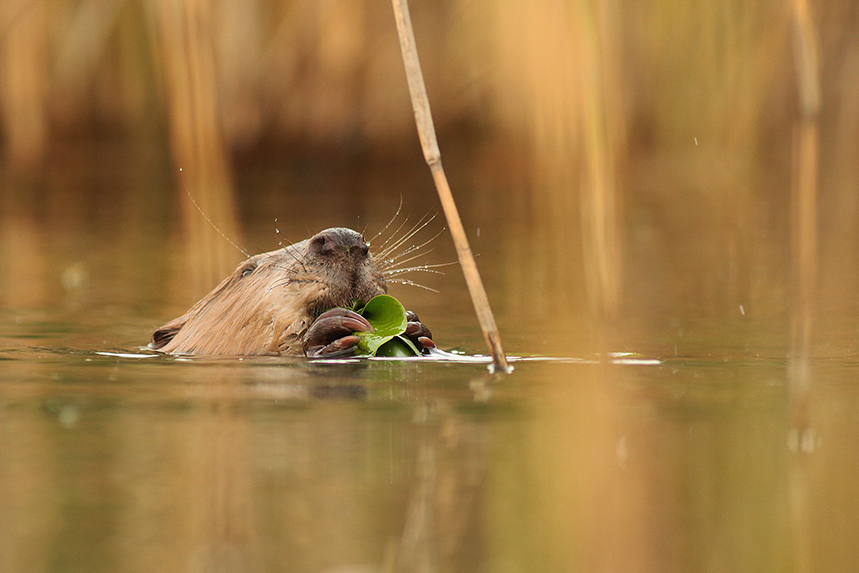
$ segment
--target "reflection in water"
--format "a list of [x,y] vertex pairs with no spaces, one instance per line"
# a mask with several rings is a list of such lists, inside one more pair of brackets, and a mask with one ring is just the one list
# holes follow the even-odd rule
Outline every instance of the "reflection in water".
[[[136,351],[156,328],[212,288],[240,257],[189,203],[182,183],[228,238],[257,253],[287,242],[339,224],[374,233],[384,228],[401,199],[412,221],[438,210],[414,134],[389,6],[376,3],[219,2],[75,3],[0,1],[2,152],[0,208],[0,571],[232,570],[753,571],[849,570],[859,560],[856,470],[857,243],[859,12],[848,2],[813,6],[820,44],[819,115],[795,89],[812,76],[792,66],[791,13],[782,2],[533,4],[426,2],[413,15],[447,168],[508,353],[588,358],[589,362],[521,362],[504,382],[487,380],[483,364],[308,365],[302,361],[166,360],[93,355],[90,351]],[[395,286],[393,294],[424,318],[442,348],[483,349],[462,280],[454,266],[443,275],[412,277],[441,293]],[[593,364],[608,349],[664,359],[662,365]],[[442,234],[425,262],[452,262],[456,255]],[[801,377],[788,378],[788,357],[804,359]]]
[[[830,389],[819,394],[812,414],[824,439],[813,455],[805,456],[808,503],[799,540],[790,526],[793,466],[784,438],[791,412],[783,360],[671,360],[660,365],[519,361],[511,377],[488,379],[482,364],[364,362],[331,364],[279,359],[183,360],[7,350],[0,379],[0,431],[4,437],[0,478],[0,563],[4,571],[113,571],[118,570],[209,571],[448,570],[539,571],[790,570],[792,544],[804,543],[812,560],[836,571],[855,561],[855,547],[838,541],[859,534],[853,511],[853,455],[856,364],[816,368]],[[833,519],[832,499],[846,503]]]
[[[166,408],[119,408],[114,412],[116,428],[122,430],[114,472],[120,476],[123,490],[132,503],[121,504],[117,516],[122,563],[132,570],[245,571],[258,570],[251,517],[252,497],[247,453],[249,449],[247,421],[242,408],[237,408],[231,390],[213,379],[210,395],[204,399],[176,403]],[[170,415],[171,407],[183,412],[181,419]],[[161,551],[140,550],[157,546]]]

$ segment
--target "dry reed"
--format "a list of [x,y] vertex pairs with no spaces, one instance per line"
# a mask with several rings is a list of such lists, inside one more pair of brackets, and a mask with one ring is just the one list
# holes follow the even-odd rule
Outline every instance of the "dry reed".
[[[230,244],[221,239],[221,234],[240,242],[228,157],[221,134],[213,50],[212,28],[208,1],[186,3],[180,0],[157,2],[155,18],[163,52],[161,59],[170,90],[167,104],[173,157],[177,170],[183,226],[185,230],[187,254],[185,268],[192,298],[204,293],[229,272],[235,263],[237,254]],[[183,195],[188,192],[197,204],[197,208]],[[197,209],[206,214],[202,218]]]
[[393,0],[393,5],[408,84],[416,123],[425,159],[430,168],[453,240],[483,335],[491,353],[496,371],[508,372],[509,368],[505,357],[496,323],[450,188],[443,168],[425,86],[418,56],[408,8],[407,0]]
[[806,0],[793,0],[794,30],[794,41],[799,101],[799,115],[794,131],[794,145],[793,223],[792,230],[794,287],[794,305],[791,347],[791,371],[790,384],[793,407],[794,429],[802,434],[808,429],[807,408],[809,385],[808,362],[812,353],[812,335],[817,284],[818,263],[817,259],[818,239],[817,235],[818,121],[820,102],[818,64],[814,26]]
[[[792,225],[794,298],[792,316],[791,356],[789,367],[789,386],[792,424],[788,443],[795,453],[811,453],[816,447],[816,436],[810,421],[810,375],[809,362],[812,356],[812,340],[817,292],[818,257],[817,198],[820,92],[817,47],[815,29],[807,0],[792,0],[794,32],[794,54],[797,72],[799,113],[794,130],[794,180],[792,192]],[[797,571],[805,573],[813,570],[809,525],[809,478],[804,455],[793,459],[790,488],[791,525],[795,543],[793,549]]]

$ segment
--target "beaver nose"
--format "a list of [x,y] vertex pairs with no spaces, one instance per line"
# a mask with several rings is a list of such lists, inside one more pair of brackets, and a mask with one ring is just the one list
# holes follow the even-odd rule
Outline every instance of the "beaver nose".
[[355,254],[358,256],[367,256],[369,248],[360,234],[350,229],[344,228],[332,228],[323,231],[311,238],[309,244],[309,251],[314,254],[319,255],[329,255],[337,253]]

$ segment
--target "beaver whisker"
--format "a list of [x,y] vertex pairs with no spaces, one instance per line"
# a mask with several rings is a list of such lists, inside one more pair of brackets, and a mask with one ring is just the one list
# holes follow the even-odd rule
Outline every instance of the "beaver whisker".
[[[278,246],[282,248],[285,255],[289,256],[293,261],[299,265],[302,270],[307,270],[306,264],[306,254],[299,256],[296,248],[295,248],[298,243],[290,241],[280,234],[280,230],[277,226],[277,218],[275,218],[275,235],[278,239]],[[286,266],[281,268],[288,270]]]
[[275,270],[293,273],[310,273],[310,270],[307,265],[305,260],[297,258],[294,253],[287,253],[287,255],[294,260],[290,263],[285,264],[281,263],[274,263],[270,266]]
[[406,232],[401,239],[399,236],[403,229],[409,222],[408,215],[400,224],[385,240],[381,246],[380,251],[388,250],[393,247],[392,242],[404,241],[412,236],[435,217],[433,214],[428,220],[427,218],[429,215],[425,214],[410,230]]
[[279,269],[297,273],[310,273],[311,271],[306,256],[301,256],[291,251],[287,251],[285,254],[292,259],[292,263],[287,266],[279,267]]
[[[380,266],[384,269],[390,268],[394,264],[403,264],[422,256],[424,256],[432,252],[433,248],[423,252],[418,252],[425,247],[441,235],[443,229],[428,240],[421,244],[417,245],[413,245],[409,247],[402,252],[380,262]],[[405,259],[401,259],[408,255],[412,255]]]
[[293,243],[287,239],[281,234],[279,229],[277,225],[278,220],[276,216],[274,220],[275,227],[274,232],[275,232],[275,236],[278,240],[278,246],[284,248],[284,242],[289,243],[288,247],[292,247],[294,243]]
[[[378,255],[379,258],[384,259],[390,256],[390,254],[398,249],[407,241],[413,237],[435,219],[436,215],[429,216],[425,215],[410,229],[400,238],[396,238],[393,234],[390,239],[383,244]],[[438,234],[421,245],[409,247],[405,252],[418,249],[435,239]],[[402,226],[396,232],[398,233]]]
[[181,184],[185,192],[196,209],[215,231],[232,246],[247,258],[251,256],[249,252],[232,241],[209,217],[202,209],[185,184],[183,170],[180,166],[179,171],[183,175],[180,175]]
[[302,254],[301,255],[295,247],[296,243],[291,243],[286,247],[284,247],[284,254],[286,255],[303,270],[306,270],[307,257],[306,253]]
[[404,253],[395,257],[385,261],[379,265],[380,269],[384,272],[395,269],[410,262],[423,257],[433,251],[431,250],[424,252],[418,252],[407,258],[400,260],[396,260],[407,253]]
[[390,271],[385,271],[384,273],[386,280],[406,274],[412,272],[425,272],[435,274],[443,275],[443,272],[427,267],[419,266],[417,267],[410,267],[401,269],[397,269]]
[[400,271],[395,271],[390,274],[385,273],[385,280],[392,283],[394,278],[410,273],[431,273],[435,275],[443,275],[443,272],[432,269],[410,268],[412,269],[404,269]]
[[[381,256],[397,247],[390,244],[397,236],[403,228],[407,223],[409,219],[405,219],[393,232],[389,237],[385,239],[381,245],[378,250],[379,256]],[[379,236],[378,233],[374,239]]]
[[412,286],[420,288],[436,293],[440,292],[439,291],[408,279],[393,279],[387,282],[409,286]]
[[453,262],[421,265],[417,266],[396,268],[388,269],[383,271],[384,277],[395,277],[412,271],[419,272],[429,272],[437,274],[444,274],[443,272],[435,270],[437,268],[460,264],[457,260]]
[[[399,215],[401,211],[403,204],[403,198],[401,193],[398,206],[393,216],[383,228],[366,243],[370,244],[374,241],[380,236],[388,230],[388,229],[394,222]],[[361,233],[365,234],[366,229]]]
[[393,234],[385,241],[380,249],[381,253],[386,254],[394,251],[428,225],[431,221],[435,219],[436,215],[424,215],[407,231],[399,239],[397,236],[406,224],[407,220],[403,222]]

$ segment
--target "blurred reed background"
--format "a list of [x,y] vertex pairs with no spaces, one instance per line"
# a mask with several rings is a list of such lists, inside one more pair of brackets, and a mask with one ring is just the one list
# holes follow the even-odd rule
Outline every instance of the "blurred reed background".
[[[376,519],[389,500],[389,466],[441,467],[438,494],[423,477],[409,506],[434,507],[441,546],[464,530],[478,539],[446,551],[496,553],[514,571],[536,554],[559,570],[665,570],[677,553],[694,570],[777,570],[792,557],[803,572],[817,561],[837,571],[855,561],[855,396],[852,370],[818,362],[816,428],[825,446],[788,478],[784,435],[789,423],[800,434],[810,417],[807,379],[790,380],[797,407],[786,421],[782,360],[752,362],[796,352],[841,357],[856,355],[859,275],[859,5],[854,0],[576,1],[413,0],[411,10],[441,150],[508,352],[582,357],[603,344],[663,358],[708,356],[709,366],[682,360],[679,379],[662,370],[563,369],[570,365],[532,362],[531,377],[501,388],[514,397],[483,413],[446,393],[464,391],[472,370],[430,395],[429,402],[452,403],[425,421],[423,387],[398,371],[395,392],[415,392],[400,411],[329,401],[319,408],[249,412],[230,392],[269,385],[287,389],[308,382],[300,368],[232,368],[220,382],[210,368],[180,370],[203,388],[197,407],[169,408],[167,429],[134,402],[127,410],[98,409],[92,451],[117,451],[117,471],[100,473],[80,496],[100,502],[104,487],[121,493],[120,519],[79,519],[102,532],[118,522],[129,551],[113,549],[114,531],[93,554],[91,529],[71,530],[73,552],[136,560],[148,571],[160,559],[178,563],[205,540],[236,553],[207,552],[237,570],[262,547],[286,562],[296,554],[320,571],[327,544],[363,557],[363,537],[400,527],[400,513]],[[68,347],[138,346],[158,323],[176,316],[219,281],[242,256],[194,209],[186,190],[223,235],[252,250],[274,249],[278,236],[297,241],[329,225],[381,230],[401,200],[413,219],[439,210],[414,128],[390,3],[338,0],[1,0],[0,10],[0,309],[71,309],[71,317],[22,312],[30,335],[66,327],[76,335]],[[50,487],[66,468],[56,452],[85,450],[92,443],[51,424],[41,405],[8,415],[7,484],[0,528],[34,531],[30,543],[11,543],[12,570],[45,569],[55,523],[66,524],[65,490]],[[443,294],[411,290],[407,297],[443,345],[482,351],[463,283],[450,269],[443,279],[415,277]],[[263,459],[296,462],[297,483],[272,470],[275,503],[257,503],[273,526],[255,530],[247,513],[254,503],[249,436],[262,432]],[[28,382],[45,376],[41,358],[19,366],[21,395],[40,396]],[[95,363],[100,378],[73,362],[69,370],[89,388],[117,372],[112,363]],[[176,373],[139,366],[147,394]],[[456,259],[442,236],[428,262]],[[366,452],[378,452],[378,478],[367,478]],[[794,434],[794,450],[814,449],[815,436]],[[117,473],[140,487],[134,497],[115,484]],[[155,428],[165,432],[153,458],[146,449]],[[176,502],[189,491],[191,521]],[[351,504],[352,482],[369,501]],[[459,483],[451,460],[468,460]],[[166,386],[187,400],[187,382]],[[179,546],[174,557],[148,547]],[[365,480],[384,485],[368,495]],[[739,354],[733,370],[720,364]]]
[[[413,21],[444,158],[468,228],[485,238],[476,250],[499,265],[485,270],[490,297],[507,325],[527,323],[560,307],[569,309],[554,326],[563,328],[578,315],[624,315],[634,322],[680,321],[687,305],[699,318],[730,313],[777,320],[780,337],[790,305],[790,192],[795,162],[793,135],[801,119],[791,3],[786,0],[698,2],[676,0],[518,3],[469,0],[413,1]],[[141,290],[165,296],[161,278],[146,278],[145,265],[168,252],[185,274],[171,296],[185,305],[215,284],[241,257],[199,214],[184,195],[187,190],[222,233],[243,245],[260,214],[286,212],[297,221],[323,221],[331,206],[374,212],[363,196],[373,187],[389,219],[399,198],[428,212],[438,210],[420,156],[389,3],[358,0],[5,0],[0,7],[0,108],[3,161],[0,302],[36,305],[63,299],[52,269],[58,244],[91,229],[93,219],[118,228],[107,235],[135,248],[134,261],[116,262]],[[818,43],[820,84],[818,205],[820,268],[818,307],[844,308],[859,285],[859,232],[859,5],[848,0],[812,3],[809,11]],[[86,274],[64,269],[66,290],[88,279]],[[280,230],[293,241],[305,237],[305,228]],[[399,187],[378,176],[386,172]]]

